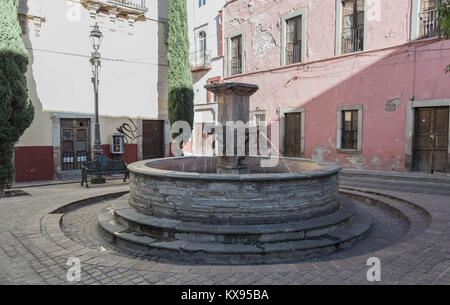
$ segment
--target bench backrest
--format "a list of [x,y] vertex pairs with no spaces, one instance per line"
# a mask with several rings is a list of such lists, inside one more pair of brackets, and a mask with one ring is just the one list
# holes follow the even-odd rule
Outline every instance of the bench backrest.
[[108,171],[112,172],[117,171],[123,171],[127,169],[127,164],[125,160],[123,159],[117,160],[113,160],[109,159],[103,155],[100,155],[95,161],[87,162],[83,162],[82,165],[88,172],[97,172]]

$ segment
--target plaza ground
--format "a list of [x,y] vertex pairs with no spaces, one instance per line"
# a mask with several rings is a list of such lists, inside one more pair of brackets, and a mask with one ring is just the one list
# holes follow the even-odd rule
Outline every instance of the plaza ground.
[[316,260],[301,261],[288,264],[231,266],[189,264],[136,255],[118,249],[103,238],[101,229],[96,224],[96,212],[109,204],[106,196],[87,203],[73,205],[62,210],[60,208],[89,198],[128,191],[130,186],[120,180],[111,180],[103,185],[82,188],[78,183],[26,186],[20,185],[30,196],[0,199],[0,284],[69,284],[66,277],[68,268],[66,264],[69,257],[78,257],[81,262],[81,284],[277,284],[372,284],[366,279],[368,257],[379,257],[381,262],[381,284],[450,284],[450,184],[447,177],[420,175],[393,177],[374,174],[370,176],[355,172],[346,172],[341,178],[341,191],[356,198],[364,196],[366,209],[376,209],[370,202],[385,205],[406,215],[409,219],[402,219],[382,208],[378,208],[375,215],[377,219],[372,234],[358,243],[352,249]]

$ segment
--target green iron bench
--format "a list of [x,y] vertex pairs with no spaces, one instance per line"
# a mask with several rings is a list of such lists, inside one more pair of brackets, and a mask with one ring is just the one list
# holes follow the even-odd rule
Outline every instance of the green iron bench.
[[102,155],[98,157],[95,161],[89,161],[81,163],[81,168],[82,178],[81,185],[83,187],[85,182],[87,188],[89,187],[88,182],[88,175],[116,174],[121,173],[125,174],[123,181],[125,182],[129,177],[129,171],[125,159],[116,160],[112,160]]

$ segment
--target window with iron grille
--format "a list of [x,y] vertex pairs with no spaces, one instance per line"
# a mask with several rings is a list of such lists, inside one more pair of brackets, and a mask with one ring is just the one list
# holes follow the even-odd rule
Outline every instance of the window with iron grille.
[[241,74],[242,72],[242,35],[241,35],[231,38],[231,75]]
[[346,0],[342,2],[342,6],[343,10],[342,17],[342,44],[341,42],[342,50],[342,54],[345,54],[364,50],[364,20],[365,16],[364,7],[364,0]]
[[342,114],[342,128],[341,149],[345,149],[358,150],[358,110],[345,110],[341,112]]
[[438,10],[439,6],[443,3],[443,0],[421,0],[419,17],[420,23],[420,37],[423,38],[437,36],[439,31],[439,23]]
[[301,61],[301,57],[302,29],[302,16],[298,16],[293,18],[286,20],[286,41],[285,52],[286,64],[291,64],[296,63]]

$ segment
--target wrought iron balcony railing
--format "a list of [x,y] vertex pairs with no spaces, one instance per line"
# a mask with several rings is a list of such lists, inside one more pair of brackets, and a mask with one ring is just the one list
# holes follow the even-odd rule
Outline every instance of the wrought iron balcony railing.
[[345,54],[354,52],[363,51],[364,49],[364,26],[360,26],[356,28],[345,29],[343,33],[342,34],[342,54]]
[[438,35],[440,27],[439,24],[439,20],[438,9],[436,8],[437,9],[433,9],[425,11],[419,14],[419,18],[421,22],[420,25],[420,38],[426,38],[436,36]]
[[290,64],[297,63],[301,61],[301,39],[290,44],[286,47],[286,64]]
[[207,51],[198,51],[190,54],[190,64],[191,70],[206,70],[211,68],[211,57],[209,52]]
[[141,15],[145,14],[148,10],[147,4],[147,0],[81,0],[81,2],[85,7],[89,7],[89,5],[94,5],[99,6],[102,10],[107,11],[111,9],[116,9],[120,12],[126,14],[130,13],[135,14]]
[[117,4],[134,8],[147,11],[148,10],[146,2],[146,0],[106,0],[106,2],[114,4]]

